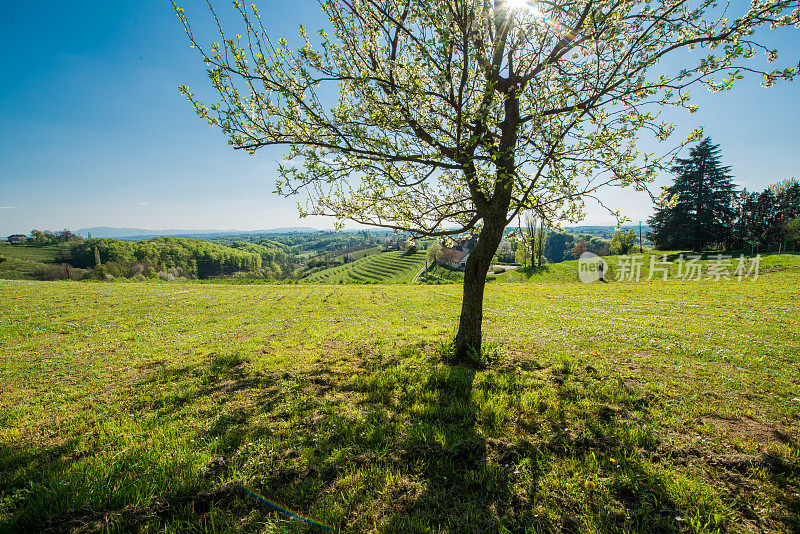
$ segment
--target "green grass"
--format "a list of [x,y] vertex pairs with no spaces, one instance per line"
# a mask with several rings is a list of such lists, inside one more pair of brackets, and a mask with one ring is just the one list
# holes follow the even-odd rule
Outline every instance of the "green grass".
[[460,306],[460,286],[388,285],[236,285],[0,281],[0,532],[314,532],[263,507],[236,488],[241,483],[297,511],[348,532],[792,532],[800,530],[800,317],[800,272],[790,269],[766,273],[758,281],[666,282],[614,284],[489,284],[485,297],[486,366],[478,370],[441,363],[441,345],[452,337]]
[[344,283],[364,283],[387,282],[403,283],[411,281],[416,273],[425,265],[426,257],[425,252],[418,252],[407,256],[402,250],[382,253],[369,255],[347,264],[317,272],[303,279],[304,282],[327,283],[339,284]]
[[431,284],[452,283],[463,283],[464,275],[462,271],[450,269],[435,264],[428,267],[428,269],[418,278],[421,283]]
[[60,250],[69,248],[69,244],[35,245],[18,245],[2,244],[0,247],[0,254],[9,258],[46,263],[55,261]]
[[0,244],[0,254],[6,258],[5,262],[0,262],[0,279],[38,280],[37,272],[47,264],[59,261],[59,257],[68,249],[69,244],[37,245],[20,245]]
[[[498,281],[509,282],[533,282],[537,283],[578,282],[578,260],[569,260],[555,264],[547,264],[540,267],[523,267],[501,274],[495,275]],[[668,264],[668,279],[675,279],[678,274],[680,257],[684,259],[683,273],[687,273],[689,257],[696,254],[689,251],[649,252],[642,254],[630,254],[629,258],[636,255],[642,282],[650,276],[651,260],[654,267],[653,278],[663,278],[663,265],[659,265],[665,258]],[[761,254],[760,271],[766,271],[800,268],[800,254]],[[625,277],[625,273],[630,271],[630,260],[624,270],[620,272],[621,256],[606,256],[604,258],[610,267],[610,271],[605,274],[608,281],[617,281],[618,276]],[[697,263],[702,266],[702,279],[706,278],[708,266],[715,260],[716,253],[703,253]],[[732,275],[739,262],[739,254],[728,253],[729,259],[727,268]],[[755,255],[745,254],[745,268],[749,266]]]
[[[350,253],[354,260],[360,259],[370,255],[375,254],[380,252],[380,247],[377,246],[369,248]],[[344,256],[341,254],[334,257],[339,257]]]

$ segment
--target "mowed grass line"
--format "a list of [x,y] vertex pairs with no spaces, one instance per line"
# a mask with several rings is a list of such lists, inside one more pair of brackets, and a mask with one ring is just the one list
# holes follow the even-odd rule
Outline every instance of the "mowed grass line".
[[398,283],[409,282],[426,261],[426,255],[423,251],[410,255],[400,251],[393,251],[369,255],[348,264],[319,271],[305,278],[303,282],[330,283],[357,283],[394,282]]
[[0,531],[177,531],[311,532],[265,509],[235,488],[239,483],[347,532],[628,531],[748,532],[798,530],[799,440],[800,274],[786,271],[769,273],[754,282],[665,282],[617,284],[490,284],[486,294],[486,338],[497,346],[485,370],[446,366],[437,357],[437,344],[452,337],[460,304],[460,286],[349,286],[299,285],[220,286],[193,284],[0,282]]

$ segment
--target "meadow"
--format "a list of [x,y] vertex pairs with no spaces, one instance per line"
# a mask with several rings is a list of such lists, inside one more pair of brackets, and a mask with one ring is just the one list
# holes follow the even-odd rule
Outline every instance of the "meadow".
[[33,280],[39,279],[38,273],[49,264],[56,262],[58,257],[65,257],[68,253],[68,246],[64,244],[55,244],[43,246],[24,246],[4,244],[0,244],[0,254],[7,259],[0,263],[0,279],[10,279]]
[[437,264],[433,264],[428,266],[425,270],[418,278],[418,282],[429,284],[435,284],[463,282],[463,272],[458,270],[443,267]]
[[445,364],[460,305],[460,285],[243,285],[0,281],[0,532],[322,532],[278,514],[241,490],[242,485],[343,532],[782,532],[800,531],[800,269],[795,257],[776,257],[777,266],[756,280],[687,282],[679,280],[585,285],[576,282],[490,283],[486,290],[484,363],[473,368]]

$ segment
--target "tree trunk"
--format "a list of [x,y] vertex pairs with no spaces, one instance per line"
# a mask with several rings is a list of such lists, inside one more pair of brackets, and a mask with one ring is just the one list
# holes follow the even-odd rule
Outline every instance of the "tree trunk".
[[462,306],[458,331],[454,343],[457,360],[467,361],[470,349],[480,352],[482,336],[482,308],[486,278],[493,257],[502,239],[505,226],[505,217],[486,218],[475,248],[468,257],[465,269]]

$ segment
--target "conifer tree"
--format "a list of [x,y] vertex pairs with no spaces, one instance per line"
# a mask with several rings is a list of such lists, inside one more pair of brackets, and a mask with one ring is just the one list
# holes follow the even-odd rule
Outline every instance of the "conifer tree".
[[732,227],[736,212],[734,205],[737,193],[730,174],[730,167],[722,165],[719,145],[712,144],[711,139],[707,137],[691,150],[688,158],[678,158],[672,170],[676,177],[673,185],[666,189],[664,205],[658,207],[654,216],[648,221],[653,230],[649,237],[659,249],[688,249],[700,251],[710,246],[725,247],[729,245],[732,233]]

